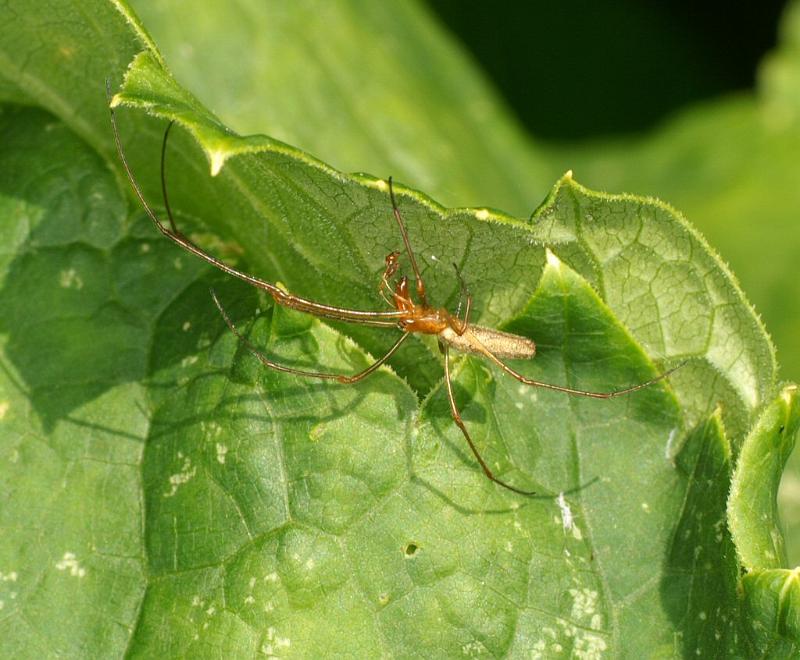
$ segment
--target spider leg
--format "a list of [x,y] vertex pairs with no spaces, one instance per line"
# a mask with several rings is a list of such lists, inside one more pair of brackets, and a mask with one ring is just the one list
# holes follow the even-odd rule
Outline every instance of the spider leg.
[[463,335],[467,330],[469,326],[469,320],[472,308],[472,296],[460,271],[457,264],[453,263],[460,285],[460,292],[459,301],[456,312],[456,317],[460,316],[462,301],[466,297],[466,306],[463,320],[459,320],[458,328],[453,328],[459,336]]
[[[109,107],[115,144],[125,172],[133,190],[147,214],[160,232],[185,250],[228,274],[266,291],[271,295],[277,304],[321,317],[376,327],[395,327],[398,319],[402,318],[403,313],[399,311],[367,311],[344,308],[315,302],[287,292],[274,284],[240,271],[201,249],[177,229],[170,206],[166,190],[165,164],[167,140],[174,121],[168,125],[163,138],[161,152],[161,175],[162,193],[169,221],[169,227],[162,222],[145,198],[144,193],[135,177],[124,152],[113,107]],[[111,101],[110,87],[107,80],[107,95]]]
[[515,487],[496,477],[486,463],[478,451],[468,431],[459,411],[455,401],[451,379],[449,353],[449,348],[447,344],[443,344],[445,371],[445,380],[452,418],[461,431],[465,438],[469,447],[482,469],[485,475],[488,479],[502,487],[519,494],[528,496],[535,495],[535,491],[526,491]]
[[426,307],[428,306],[425,284],[423,280],[413,251],[411,247],[406,227],[397,204],[393,189],[392,177],[388,177],[388,184],[393,213],[399,228],[416,281],[416,286],[417,294],[421,303]]
[[505,363],[476,339],[476,348],[486,357],[499,367],[506,373],[520,382],[526,385],[547,389],[577,396],[581,396],[598,399],[610,399],[625,395],[643,389],[663,380],[686,364],[686,360],[657,376],[641,383],[622,389],[604,392],[588,391],[562,386],[540,381],[526,377],[513,369]]
[[242,335],[230,318],[213,290],[210,290],[211,296],[229,329],[264,366],[283,372],[302,376],[336,381],[343,384],[353,384],[365,378],[373,373],[396,352],[409,335],[407,331],[403,333],[385,355],[377,360],[365,369],[352,376],[348,375],[308,371],[282,365],[270,359]]
[[162,192],[162,197],[172,233],[177,236],[185,238],[178,230],[173,216],[169,202],[166,178],[166,169],[165,165],[168,136],[174,124],[174,119],[168,123],[162,141],[160,164],[160,176]]
[[379,293],[389,307],[394,309],[395,306],[386,294],[388,292],[390,297],[394,298],[394,290],[389,281],[389,280],[397,271],[399,265],[397,259],[400,253],[395,251],[388,254],[385,259],[386,266],[383,273],[378,287]]

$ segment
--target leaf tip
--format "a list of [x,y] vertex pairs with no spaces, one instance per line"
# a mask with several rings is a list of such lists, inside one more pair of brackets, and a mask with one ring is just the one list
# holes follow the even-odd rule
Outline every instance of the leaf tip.
[[220,150],[214,150],[209,153],[211,168],[211,176],[213,177],[218,175],[227,160],[228,154],[227,152]]
[[556,255],[548,248],[546,248],[546,258],[547,264],[551,267],[556,268],[560,268],[562,262],[557,255]]

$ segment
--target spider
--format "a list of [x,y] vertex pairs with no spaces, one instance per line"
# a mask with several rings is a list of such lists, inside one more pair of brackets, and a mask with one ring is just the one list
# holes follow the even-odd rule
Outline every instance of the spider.
[[481,356],[493,363],[509,376],[524,384],[577,396],[599,399],[609,399],[632,393],[664,379],[684,364],[680,364],[652,379],[624,389],[604,392],[586,391],[539,381],[524,376],[505,363],[503,359],[532,359],[536,353],[536,343],[529,338],[471,323],[472,297],[457,267],[456,273],[460,283],[464,312],[460,315],[461,301],[455,314],[429,303],[426,290],[393,189],[392,178],[388,178],[388,189],[392,210],[414,278],[414,292],[412,296],[409,278],[403,275],[391,283],[399,268],[400,251],[390,252],[385,259],[385,268],[379,284],[379,293],[392,309],[383,311],[366,311],[324,304],[289,293],[276,285],[236,269],[200,248],[177,228],[168,199],[165,170],[167,142],[174,120],[166,126],[161,149],[161,186],[168,227],[157,215],[147,201],[130,167],[123,149],[113,107],[110,107],[112,128],[118,153],[130,184],[148,216],[161,233],[182,248],[226,273],[267,292],[276,304],[323,318],[367,326],[399,329],[401,334],[385,354],[359,373],[348,375],[301,370],[274,362],[255,346],[237,329],[213,290],[211,296],[229,329],[263,365],[272,369],[305,377],[330,380],[345,384],[352,384],[367,378],[396,353],[403,343],[414,333],[435,335],[443,358],[446,389],[451,415],[486,477],[499,486],[520,495],[536,495],[535,491],[523,490],[497,477],[480,454],[464,422],[455,400],[452,383],[450,349]]

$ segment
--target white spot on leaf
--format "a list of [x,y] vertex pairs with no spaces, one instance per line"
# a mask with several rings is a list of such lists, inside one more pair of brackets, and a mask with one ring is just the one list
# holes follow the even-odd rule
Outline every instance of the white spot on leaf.
[[182,453],[178,453],[179,458],[183,458],[183,463],[180,472],[169,476],[170,490],[164,493],[164,497],[171,497],[175,495],[179,487],[189,481],[195,476],[197,468],[191,464],[189,457],[184,457]]
[[75,554],[71,552],[65,552],[61,560],[55,565],[58,570],[62,571],[66,571],[68,570],[71,576],[81,578],[86,575],[86,570],[80,566]]
[[[573,599],[570,617],[575,623],[560,618],[556,621],[563,629],[565,636],[574,638],[573,647],[573,656],[585,660],[598,660],[607,648],[606,640],[592,630],[602,630],[603,616],[596,612],[598,600],[598,592],[585,587],[577,589],[570,589],[569,592]],[[588,626],[591,630],[586,630]]]
[[561,521],[564,532],[569,532],[573,527],[573,515],[570,506],[566,501],[563,492],[560,492],[557,499],[557,503],[561,512]]
[[268,627],[267,632],[267,641],[270,643],[266,645],[270,650],[267,655],[273,655],[275,648],[287,648],[291,646],[291,641],[289,638],[285,638],[278,635],[274,627]]
[[670,431],[665,449],[665,457],[667,460],[671,460],[674,458],[673,451],[673,445],[678,432],[678,428],[676,427]]
[[604,639],[599,635],[591,633],[584,633],[576,637],[573,652],[574,656],[582,660],[597,660],[603,656],[603,652],[607,649],[607,645]]
[[72,269],[61,271],[59,275],[59,283],[62,288],[74,288],[79,291],[83,286],[83,282],[75,269],[71,268]]
[[580,589],[570,589],[569,592],[573,599],[573,603],[571,611],[571,617],[578,622],[595,614],[598,597],[598,592],[594,590],[585,587]]
[[483,644],[477,640],[474,640],[462,646],[462,654],[469,657],[474,657],[479,655],[483,655],[485,651]]

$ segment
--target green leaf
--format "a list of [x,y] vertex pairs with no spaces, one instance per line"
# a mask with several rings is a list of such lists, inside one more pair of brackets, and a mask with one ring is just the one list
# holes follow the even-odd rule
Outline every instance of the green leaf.
[[783,468],[794,447],[800,424],[800,406],[796,385],[790,385],[766,408],[744,443],[733,480],[728,507],[729,524],[741,563],[748,573],[742,578],[743,612],[752,623],[747,629],[752,646],[762,655],[774,657],[788,657],[797,653],[800,628],[800,602],[798,598],[797,571],[784,568],[787,564],[783,538],[777,512],[776,497]]
[[[665,381],[626,397],[599,402],[526,387],[472,356],[455,361],[454,396],[476,445],[498,476],[540,494],[528,499],[500,489],[482,475],[451,416],[435,344],[417,339],[374,376],[351,388],[264,369],[226,328],[207,295],[213,286],[240,329],[271,357],[300,368],[355,373],[391,344],[397,334],[319,321],[288,311],[193,259],[157,234],[137,204],[126,211],[123,190],[96,152],[108,154],[111,133],[92,77],[100,61],[132,64],[115,102],[126,148],[148,199],[159,200],[158,148],[166,118],[179,122],[167,154],[170,197],[180,227],[229,261],[316,300],[368,309],[382,304],[376,293],[385,255],[400,246],[384,181],[365,175],[347,176],[273,137],[238,137],[166,73],[144,30],[124,7],[98,3],[91,24],[59,8],[51,46],[33,49],[34,12],[0,43],[4,95],[55,111],[61,121],[39,110],[6,105],[0,126],[0,216],[3,235],[0,400],[0,496],[7,505],[0,510],[0,549],[0,647],[4,655],[405,655],[646,655],[734,653],[744,636],[761,649],[758,633],[737,607],[738,563],[724,520],[732,450],[773,393],[775,368],[770,341],[730,275],[695,232],[664,204],[640,198],[592,193],[565,176],[530,221],[486,209],[446,209],[416,191],[397,185],[398,199],[433,300],[454,309],[460,288],[450,264],[457,263],[475,297],[475,321],[530,336],[540,347],[536,361],[513,365],[529,377],[578,388],[612,390],[646,380],[687,358],[690,363]],[[72,43],[65,76],[55,64],[62,45]],[[426,25],[413,11],[410,34]]]
[[800,408],[796,386],[792,385],[785,388],[775,401],[766,408],[745,441],[732,485],[730,499],[730,524],[742,563],[748,569],[778,568],[786,564],[784,545],[777,514],[776,497],[784,465],[792,451],[800,424]]
[[705,655],[706,649],[719,656],[732,657],[745,655],[745,646],[742,640],[752,624],[747,617],[737,618],[738,594],[738,574],[734,544],[728,532],[726,504],[731,473],[731,450],[717,410],[708,420],[693,431],[677,460],[677,467],[690,478],[678,525],[673,532],[666,572],[670,577],[664,581],[663,597],[683,633],[683,647],[685,654]]
[[774,389],[776,367],[773,347],[762,325],[731,276],[701,236],[670,207],[658,201],[629,196],[594,193],[574,183],[569,175],[536,213],[532,234],[555,250],[595,285],[601,296],[651,354],[689,359],[689,364],[672,379],[689,385],[678,392],[691,424],[695,424],[713,411],[716,403],[721,403],[725,422],[737,447],[755,413]]
[[82,138],[101,152],[111,153],[112,142],[106,131],[100,129],[107,125],[104,80],[118,81],[134,54],[145,48],[161,59],[154,44],[131,10],[124,2],[96,0],[83,3],[28,3],[15,0],[5,3],[0,20],[0,100],[41,106],[57,116]]
[[[97,155],[63,125],[41,110],[5,108],[0,116],[0,211],[3,238],[1,304],[2,366],[0,373],[0,530],[0,646],[5,657],[94,654],[100,656],[121,653],[128,642],[146,586],[142,536],[141,461],[150,417],[144,409],[148,326],[162,302],[142,311],[125,293],[126,279],[120,271],[119,251],[128,247],[124,204],[113,177]],[[158,294],[168,300],[170,280]],[[153,256],[164,255],[160,245]]]
[[742,578],[743,590],[743,613],[751,622],[749,629],[750,643],[758,652],[761,657],[795,657],[800,647],[797,642],[800,637],[800,591],[797,583],[798,579],[797,570],[774,569],[752,571]]

